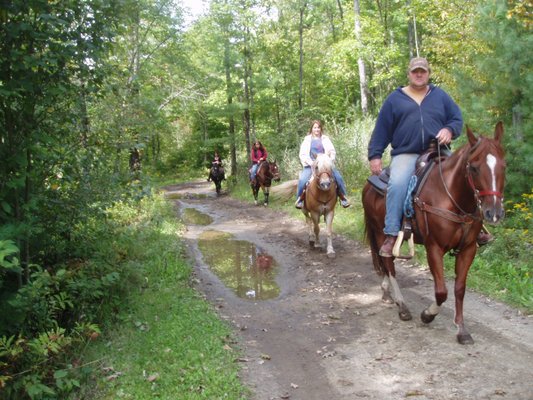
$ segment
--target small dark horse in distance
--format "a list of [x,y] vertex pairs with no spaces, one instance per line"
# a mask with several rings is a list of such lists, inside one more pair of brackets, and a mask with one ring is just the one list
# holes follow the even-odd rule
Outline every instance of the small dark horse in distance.
[[275,160],[273,161],[265,160],[261,161],[257,169],[256,177],[250,183],[253,193],[255,205],[258,205],[258,197],[259,189],[261,188],[263,192],[264,196],[264,206],[268,206],[270,189],[272,181],[279,181],[281,177],[280,173],[279,168]]
[[224,169],[220,163],[214,162],[213,161],[210,171],[209,175],[209,179],[213,181],[215,185],[217,195],[219,195],[221,191],[221,183],[225,178],[225,176]]
[[[455,323],[458,329],[456,338],[460,344],[472,344],[473,340],[464,325],[463,306],[467,275],[477,251],[476,237],[482,228],[483,221],[492,224],[498,223],[504,216],[503,195],[506,165],[502,145],[503,125],[500,121],[495,128],[494,138],[478,137],[467,127],[468,142],[448,157],[435,159],[435,163],[414,195],[414,214],[412,227],[415,243],[424,244],[427,254],[427,261],[434,280],[435,301],[421,313],[421,321],[427,324],[433,321],[448,296],[444,275],[443,257],[449,251],[455,256]],[[384,301],[393,301],[398,305],[400,319],[409,321],[412,317],[405,303],[397,281],[393,257],[381,257],[378,252],[384,240],[385,197],[368,181],[363,190],[362,197],[364,211],[366,236],[370,245],[374,267],[379,274],[384,276],[382,287]]]

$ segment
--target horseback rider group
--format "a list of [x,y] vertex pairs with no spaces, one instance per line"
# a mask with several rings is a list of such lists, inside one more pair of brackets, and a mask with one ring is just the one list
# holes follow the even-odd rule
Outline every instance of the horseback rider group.
[[[462,133],[463,120],[459,107],[448,94],[438,87],[428,82],[431,71],[428,61],[421,57],[414,57],[410,62],[407,71],[408,85],[398,88],[387,97],[379,113],[373,133],[368,145],[368,159],[372,174],[379,175],[383,168],[381,158],[387,147],[391,147],[390,179],[386,193],[385,239],[379,253],[382,257],[392,257],[392,250],[399,232],[403,215],[403,206],[409,180],[414,171],[416,158],[428,148],[431,139],[437,139],[439,146],[447,146]],[[305,192],[306,186],[313,175],[312,166],[318,154],[325,154],[334,162],[337,153],[328,135],[323,134],[321,121],[314,120],[300,147],[299,158],[303,168],[299,177],[295,207],[301,209],[304,205]],[[252,163],[248,176],[253,187],[256,183],[256,175],[261,162],[266,161],[268,154],[265,146],[257,139],[251,149],[250,157]],[[333,167],[332,174],[337,185],[337,195],[343,208],[349,207],[350,203],[346,196],[346,185],[339,171]],[[494,238],[483,228],[478,237],[478,245],[484,245]],[[222,162],[216,151],[213,164]]]

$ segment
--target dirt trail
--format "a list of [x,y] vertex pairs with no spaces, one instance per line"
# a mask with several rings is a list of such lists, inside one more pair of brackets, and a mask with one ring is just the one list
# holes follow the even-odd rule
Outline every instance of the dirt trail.
[[[294,219],[281,212],[232,199],[228,196],[213,197],[214,187],[204,181],[183,185],[166,187],[167,191],[181,197],[176,201],[180,208],[194,208],[213,217],[213,223],[206,226],[189,225],[186,234],[191,256],[194,260],[198,287],[218,309],[221,316],[234,326],[244,352],[242,379],[254,390],[253,400],[290,399],[297,400],[394,399],[525,399],[533,400],[533,318],[478,294],[468,291],[465,297],[465,322],[475,341],[475,345],[461,346],[456,341],[453,320],[453,284],[448,283],[449,297],[440,314],[430,325],[423,324],[417,316],[433,300],[433,283],[429,271],[409,264],[397,264],[399,282],[414,318],[407,323],[399,320],[396,306],[384,304],[381,300],[380,278],[374,273],[368,249],[364,245],[334,234],[334,244],[337,256],[333,261],[327,258],[324,250],[309,250],[303,218]],[[278,282],[282,291],[278,298],[266,301],[251,301],[238,298],[213,275],[203,260],[197,245],[198,235],[207,228],[231,233],[238,239],[253,242],[275,257],[279,266]]]

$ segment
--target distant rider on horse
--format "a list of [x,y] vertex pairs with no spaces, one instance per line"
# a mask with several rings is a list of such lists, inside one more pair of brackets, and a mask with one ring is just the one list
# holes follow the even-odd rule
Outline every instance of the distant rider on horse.
[[[217,151],[214,152],[214,157],[212,163],[212,167],[218,166],[219,168],[219,172],[220,172],[222,176],[222,181],[223,179],[224,181],[225,177],[224,169],[222,165],[222,159]],[[211,167],[207,180],[210,181],[212,180],[212,169]]]
[[254,183],[259,165],[261,162],[266,160],[268,155],[266,148],[262,144],[258,139],[254,144],[254,145],[251,151],[251,155],[252,165],[250,171],[250,181],[253,185]]

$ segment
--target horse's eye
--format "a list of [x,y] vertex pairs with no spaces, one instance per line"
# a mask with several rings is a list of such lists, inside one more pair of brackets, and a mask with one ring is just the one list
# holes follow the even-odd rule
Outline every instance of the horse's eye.
[[472,174],[477,175],[479,174],[479,168],[477,166],[471,165],[470,165],[469,169]]

